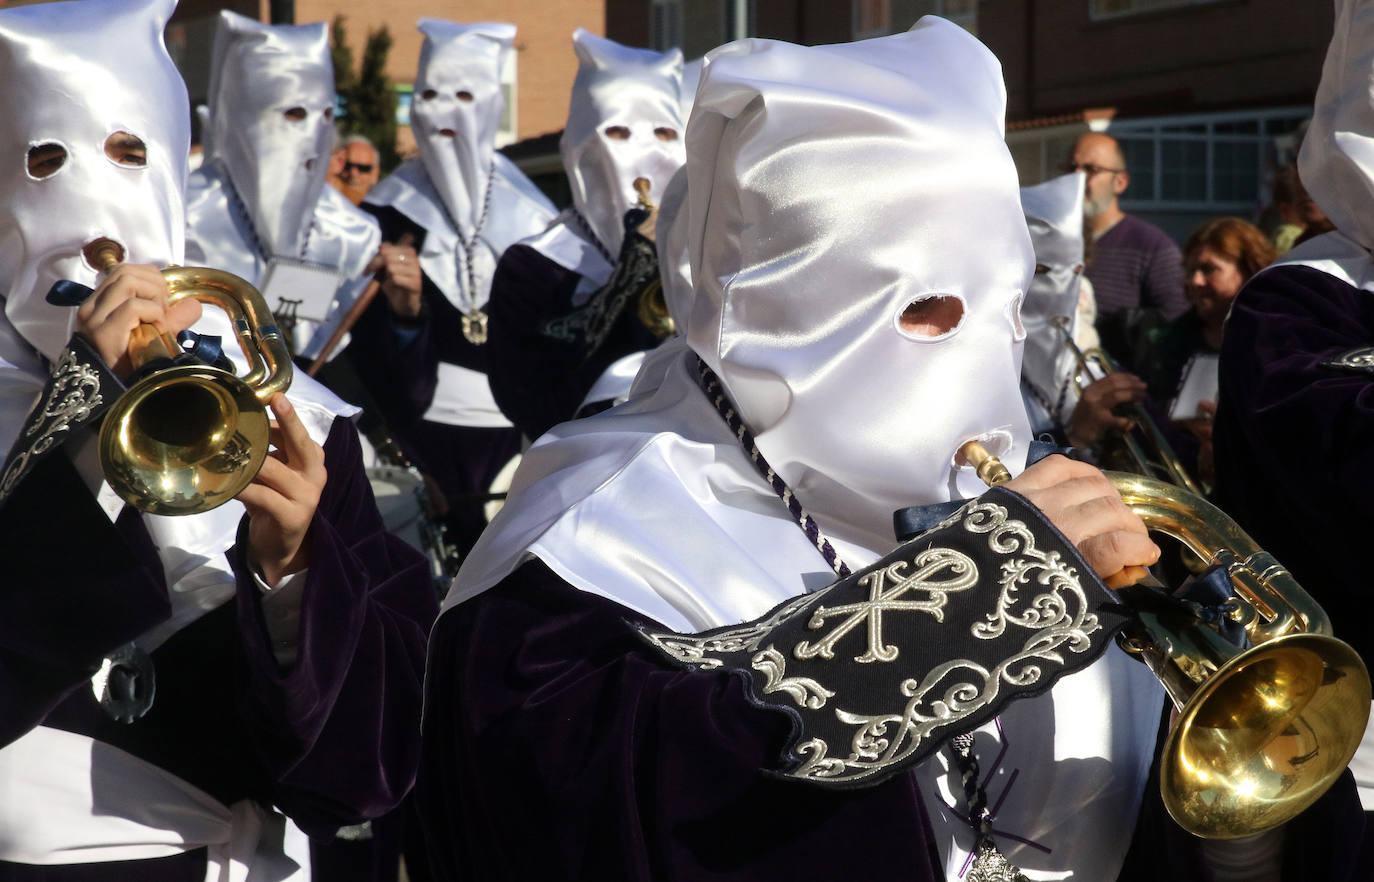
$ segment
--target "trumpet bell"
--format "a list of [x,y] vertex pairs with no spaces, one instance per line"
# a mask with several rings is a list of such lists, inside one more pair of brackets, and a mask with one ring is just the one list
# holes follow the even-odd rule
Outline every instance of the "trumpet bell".
[[1315,802],[1347,766],[1358,745],[1370,713],[1371,689],[1366,667],[1352,648],[1338,639],[1320,634],[1296,633],[1269,640],[1226,661],[1185,702],[1167,738],[1161,760],[1161,788],[1165,806],[1176,822],[1193,834],[1210,839],[1232,839],[1257,834],[1287,822]]
[[252,481],[266,458],[271,429],[266,411],[253,387],[231,373],[203,365],[183,365],[158,371],[135,384],[113,404],[102,425],[99,437],[99,452],[103,471],[111,487],[128,503],[152,514],[177,516],[208,511],[230,500]]

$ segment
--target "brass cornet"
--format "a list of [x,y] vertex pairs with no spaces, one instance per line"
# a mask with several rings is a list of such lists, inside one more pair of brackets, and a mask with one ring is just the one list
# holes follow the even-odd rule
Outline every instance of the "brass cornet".
[[[251,370],[244,376],[182,358],[182,349],[170,335],[150,324],[141,324],[131,336],[130,355],[135,371],[146,374],[116,401],[104,417],[99,436],[100,461],[108,484],[130,505],[156,515],[184,515],[208,511],[230,500],[253,480],[267,455],[271,431],[264,402],[290,386],[292,371],[289,351],[262,296],[243,279],[223,271],[194,267],[170,267],[162,271],[170,289],[169,304],[189,297],[221,307],[228,314]],[[108,272],[121,261],[120,247],[108,240],[94,245],[92,261]]]
[[[1144,445],[1130,431],[1121,436],[1121,441],[1134,470],[1140,474],[1155,477],[1184,488],[1194,494],[1201,495],[1204,491],[1188,472],[1159,427],[1144,407],[1139,404],[1131,404],[1128,413],[1144,438]],[[1073,339],[1069,316],[1055,316],[1048,321],[1063,334],[1064,344],[1074,356],[1078,366],[1073,380],[1079,393],[1094,381],[1094,363],[1102,375],[1118,372],[1119,368],[1104,350],[1096,349],[1084,352]],[[1147,452],[1147,447],[1153,450],[1153,457]]]
[[[1154,610],[1137,607],[1136,616],[1117,639],[1123,648],[1141,658],[1164,685],[1178,711],[1161,755],[1160,787],[1167,811],[1186,830],[1204,838],[1229,839],[1252,835],[1282,825],[1316,801],[1339,777],[1358,747],[1370,714],[1371,683],[1359,654],[1335,636],[1325,612],[1272,556],[1265,552],[1227,515],[1194,493],[1153,478],[1117,472],[1104,473],[1146,527],[1177,539],[1210,565],[1219,565],[1229,577],[1234,592],[1226,614],[1244,627],[1252,648],[1239,649],[1214,629],[1164,603]],[[968,442],[960,453],[986,483],[997,484],[1010,478],[1003,466],[977,442]]]

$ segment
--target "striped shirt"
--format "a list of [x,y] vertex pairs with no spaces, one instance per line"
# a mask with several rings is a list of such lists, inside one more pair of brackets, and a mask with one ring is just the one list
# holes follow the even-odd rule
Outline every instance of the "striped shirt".
[[1091,261],[1085,271],[1095,290],[1099,317],[1104,317],[1123,309],[1139,306],[1159,309],[1167,320],[1187,312],[1189,306],[1184,293],[1184,276],[1180,250],[1161,228],[1127,214],[1094,242]]

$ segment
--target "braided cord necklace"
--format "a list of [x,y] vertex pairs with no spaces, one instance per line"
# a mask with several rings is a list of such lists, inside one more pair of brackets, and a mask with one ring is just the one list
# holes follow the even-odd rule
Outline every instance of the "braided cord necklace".
[[783,479],[773,470],[757,447],[752,433],[744,423],[730,401],[719,379],[698,355],[696,360],[699,386],[740,443],[756,470],[784,504],[794,520],[836,574],[842,579],[851,575],[851,569],[841,558],[810,513],[806,511]]
[[[274,255],[261,239],[246,204],[237,190],[226,169],[223,178],[231,209],[238,217],[250,240],[250,244],[264,263],[269,263]],[[307,254],[311,238],[316,225],[315,215],[312,210],[299,251],[299,259],[304,260]]]
[[[474,254],[481,241],[480,236],[488,216],[491,204],[495,165],[494,158],[488,166],[482,207],[470,236],[465,238],[457,220],[449,214],[449,219],[453,226],[462,248],[467,289],[474,304],[471,311],[462,313],[461,319],[463,336],[474,345],[483,345],[487,340],[487,329],[488,317],[482,307],[476,305],[477,292],[474,262]],[[444,207],[446,216],[449,211]]]
[[584,235],[608,264],[614,267],[617,262],[608,249],[601,241],[592,228],[590,224],[580,211],[574,207],[571,214]]

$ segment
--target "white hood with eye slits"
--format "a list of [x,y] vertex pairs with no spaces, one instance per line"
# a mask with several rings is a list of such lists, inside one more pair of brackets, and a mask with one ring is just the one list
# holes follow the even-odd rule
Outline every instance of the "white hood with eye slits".
[[1084,174],[1075,172],[1021,189],[1021,199],[1034,250],[1037,267],[1022,309],[1022,319],[1027,335],[1022,378],[1033,386],[1042,400],[1062,413],[1064,408],[1058,407],[1062,396],[1064,407],[1070,408],[1077,395],[1069,387],[1075,361],[1062,333],[1052,322],[1060,317],[1068,320],[1067,330],[1072,334],[1076,328],[1084,255],[1083,207],[1084,195]]
[[[538,557],[576,587],[606,596],[676,629],[691,630],[752,618],[789,596],[834,581],[832,573],[756,470],[696,382],[697,355],[720,375],[773,467],[782,473],[852,566],[863,566],[892,548],[892,509],[974,495],[984,489],[970,470],[951,462],[959,442],[990,435],[1014,472],[1023,465],[1030,435],[1020,398],[1017,306],[1034,267],[1013,168],[1000,131],[1004,96],[997,62],[963,30],[931,17],[906,34],[844,46],[802,47],[756,39],[734,43],[708,54],[688,136],[687,196],[666,231],[690,253],[691,285],[673,297],[690,348],[668,356],[658,387],[613,411],[556,427],[527,453],[509,502],[470,556],[449,599],[452,604],[492,586],[530,554]],[[938,340],[912,339],[897,326],[906,304],[930,295],[958,297],[965,309],[958,329]]]
[[638,201],[633,181],[642,177],[650,182],[649,198],[656,205],[673,174],[685,162],[681,93],[683,61],[679,49],[663,53],[627,47],[579,28],[572,37],[579,68],[573,85],[568,118],[560,146],[576,209],[583,215],[602,246],[612,255],[618,254],[623,238],[623,216]]
[[[128,261],[163,265],[181,260],[184,243],[184,194],[190,133],[185,86],[162,43],[162,28],[174,5],[170,2],[101,3],[91,1],[8,8],[0,22],[0,163],[0,287],[6,321],[21,338],[50,361],[64,348],[75,327],[75,309],[48,305],[43,298],[53,283],[64,278],[94,286],[97,271],[80,256],[83,245],[99,237],[111,237],[124,247]],[[106,154],[106,140],[119,131],[138,137],[146,146],[146,165],[119,161]],[[58,168],[40,179],[29,173],[25,157],[31,148],[59,144],[66,156]]]
[[325,183],[333,135],[334,81],[327,26],[323,23],[304,25],[266,25],[223,9],[216,26],[209,96],[214,161],[222,163],[248,215],[264,256],[304,257],[310,233],[310,221]]

